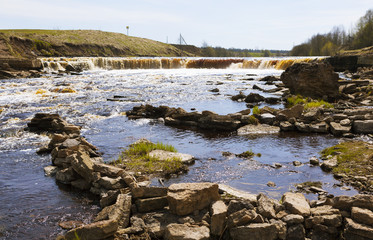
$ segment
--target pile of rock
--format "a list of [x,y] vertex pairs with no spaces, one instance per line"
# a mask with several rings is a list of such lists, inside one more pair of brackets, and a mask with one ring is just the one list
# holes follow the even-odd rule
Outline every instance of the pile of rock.
[[[56,175],[56,180],[65,184],[70,184],[78,189],[90,191],[99,196],[102,209],[93,223],[77,227],[69,231],[60,239],[76,239],[76,235],[81,239],[104,239],[108,238],[123,239],[303,239],[307,237],[315,239],[373,239],[373,195],[358,195],[354,197],[341,196],[333,198],[327,198],[324,194],[322,199],[310,202],[300,193],[285,193],[282,198],[281,203],[262,194],[245,198],[232,197],[233,193],[225,194],[223,188],[213,183],[186,183],[174,184],[169,187],[148,187],[146,182],[140,182],[132,175],[121,168],[101,163],[96,148],[76,133],[68,134],[57,124],[55,129],[45,126],[52,126],[51,122],[63,123],[58,115],[37,114],[33,120],[33,130],[38,132],[48,129],[53,133],[58,129],[61,133],[53,134],[50,142],[45,149],[51,150],[53,166],[47,167],[46,172]],[[70,132],[71,125],[65,125]]]
[[295,131],[304,132],[327,133],[329,132],[338,137],[344,136],[345,137],[352,137],[356,134],[369,134],[373,133],[373,108],[358,108],[341,110],[339,109],[331,109],[315,108],[305,111],[302,105],[297,105],[291,108],[279,111],[278,110],[276,118],[279,122],[279,125],[282,131]]

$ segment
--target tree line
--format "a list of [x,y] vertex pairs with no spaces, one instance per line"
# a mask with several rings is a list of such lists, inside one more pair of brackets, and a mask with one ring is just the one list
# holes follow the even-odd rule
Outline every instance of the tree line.
[[323,34],[317,34],[313,36],[307,41],[299,45],[294,46],[290,52],[290,55],[295,56],[327,56],[334,55],[342,50],[349,50],[358,49],[366,47],[373,45],[373,9],[369,9],[363,17],[361,17],[357,23],[355,29],[350,29],[347,33],[343,27],[334,27],[329,33]]
[[211,47],[204,43],[201,48],[201,55],[205,57],[260,57],[281,56],[287,56],[289,53],[289,51],[283,50],[269,50],[247,49],[230,48],[216,47]]

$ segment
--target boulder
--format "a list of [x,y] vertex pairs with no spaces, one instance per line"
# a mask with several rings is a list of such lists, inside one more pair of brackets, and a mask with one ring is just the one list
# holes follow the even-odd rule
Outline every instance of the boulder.
[[104,220],[106,221],[102,221],[96,222],[79,227],[71,230],[65,235],[65,239],[68,240],[73,240],[77,239],[76,235],[77,237],[78,235],[79,239],[83,239],[98,240],[105,239],[114,235],[118,228],[118,222],[113,220]]
[[304,217],[300,215],[294,214],[289,214],[282,218],[282,221],[287,223],[287,225],[289,225],[302,224],[304,221]]
[[93,165],[93,170],[96,172],[101,172],[99,173],[103,176],[107,176],[113,178],[115,178],[121,175],[124,171],[124,169],[110,165],[102,163],[98,163],[94,162]]
[[341,195],[343,196],[338,196],[334,197],[334,200],[333,207],[339,209],[339,210],[350,211],[355,199],[354,197],[349,196],[345,196]]
[[319,122],[321,123],[311,124],[309,126],[309,130],[310,132],[319,133],[327,133],[329,132],[329,128],[328,124],[325,123],[327,122]]
[[187,164],[191,164],[193,163],[195,159],[194,156],[190,155],[191,154],[178,153],[161,150],[154,150],[149,153],[150,158],[151,157],[154,157],[160,159],[158,160],[165,161],[171,159],[176,158],[180,159],[182,163]]
[[301,224],[298,224],[294,225],[288,226],[287,230],[286,239],[289,240],[304,240],[305,238],[305,230],[303,225]]
[[167,240],[206,240],[210,239],[210,229],[205,226],[192,226],[194,225],[189,226],[184,224],[171,224],[166,227],[164,239]]
[[51,176],[51,177],[55,176],[58,170],[58,167],[56,166],[48,166],[44,167],[44,172],[45,176]]
[[356,199],[353,202],[353,207],[357,207],[369,209],[369,210],[373,211],[373,195],[365,194],[359,194],[354,197]]
[[73,169],[74,168],[70,167],[68,168],[62,169],[57,171],[56,173],[56,177],[55,177],[57,181],[65,184],[69,184],[73,181],[77,179],[78,177],[76,173]]
[[220,199],[220,197],[218,189],[218,185],[213,183],[181,183],[179,184],[173,184],[169,187],[167,197],[169,205],[170,211],[175,214],[180,215],[187,215],[194,212],[194,211],[203,209],[209,206],[211,203]]
[[281,80],[285,85],[290,90],[291,94],[299,94],[305,97],[309,97],[318,99],[322,98],[326,96],[330,100],[336,99],[339,95],[339,84],[338,82],[339,78],[338,74],[333,71],[333,67],[327,63],[295,63],[284,71],[281,75]]
[[233,227],[230,231],[230,237],[234,240],[272,240],[277,239],[278,235],[276,226],[274,224],[264,223],[257,223],[255,224],[250,224],[245,226],[241,226],[234,228]]
[[304,216],[309,216],[310,214],[310,206],[303,194],[299,193],[296,193],[288,192],[283,195],[282,200],[283,204],[288,211],[293,214],[298,214]]
[[111,177],[104,176],[99,179],[98,184],[104,188],[110,190],[120,189],[125,187],[125,184],[121,177],[113,178],[109,178]]
[[223,201],[219,200],[219,201],[214,202],[211,207],[211,225],[210,223],[211,234],[217,236],[221,236],[224,230],[226,221],[227,213],[228,208],[227,207]]

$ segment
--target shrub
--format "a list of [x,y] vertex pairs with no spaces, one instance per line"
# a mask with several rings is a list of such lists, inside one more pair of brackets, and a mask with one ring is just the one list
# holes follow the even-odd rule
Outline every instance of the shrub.
[[253,114],[256,115],[257,115],[261,114],[260,110],[258,106],[254,106],[253,110]]

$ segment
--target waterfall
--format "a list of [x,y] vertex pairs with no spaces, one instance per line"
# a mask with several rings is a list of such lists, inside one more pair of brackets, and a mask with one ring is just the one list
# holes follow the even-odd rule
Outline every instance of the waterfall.
[[74,58],[41,58],[44,67],[44,71],[50,73],[72,69],[83,71],[99,69],[108,70],[137,69],[166,69],[189,68],[204,68],[223,69],[227,68],[244,69],[272,69],[284,70],[295,63],[302,62],[306,62],[319,61],[323,59],[322,57],[304,58],[295,57],[283,58],[165,58],[127,58],[105,57],[78,57]]

